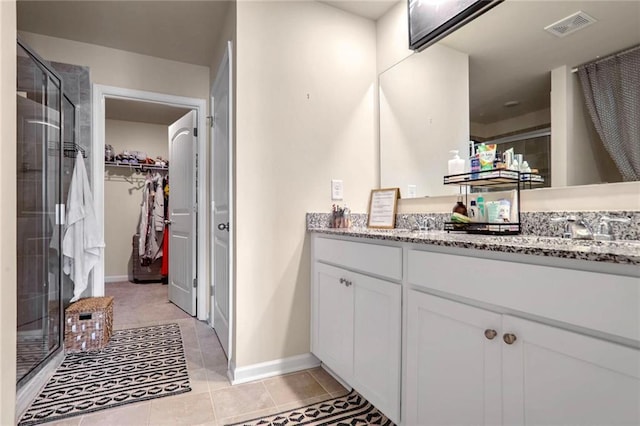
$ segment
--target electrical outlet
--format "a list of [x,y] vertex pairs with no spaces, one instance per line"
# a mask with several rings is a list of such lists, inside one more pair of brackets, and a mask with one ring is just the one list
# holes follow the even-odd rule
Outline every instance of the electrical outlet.
[[331,199],[334,200],[343,200],[343,193],[344,189],[343,185],[343,181],[341,180],[332,179],[331,182]]
[[408,185],[407,194],[407,198],[415,198],[417,195],[417,186],[415,185],[410,184]]

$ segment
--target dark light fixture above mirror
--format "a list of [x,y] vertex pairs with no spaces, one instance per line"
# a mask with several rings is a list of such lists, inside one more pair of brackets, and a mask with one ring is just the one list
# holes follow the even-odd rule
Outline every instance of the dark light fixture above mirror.
[[422,50],[474,19],[503,1],[504,0],[408,0],[409,38],[409,48],[413,50]]

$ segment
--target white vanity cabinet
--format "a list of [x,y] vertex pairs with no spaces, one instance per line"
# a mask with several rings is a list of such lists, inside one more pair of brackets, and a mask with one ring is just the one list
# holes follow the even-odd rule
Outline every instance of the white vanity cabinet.
[[[405,425],[501,425],[501,395],[500,391],[501,371],[500,340],[497,334],[500,329],[501,316],[495,313],[419,292],[411,290],[408,297],[408,317],[406,366]],[[492,338],[485,338],[485,333]]]
[[397,424],[400,419],[401,337],[401,301],[402,287],[398,280],[402,280],[402,248],[361,243],[323,238],[315,238],[313,246],[314,255],[312,285],[312,351],[324,364]]
[[[621,337],[637,340],[637,330],[640,311],[639,284],[637,278],[420,251],[408,250],[408,280],[412,288],[408,293],[407,341],[406,346],[405,425],[476,424],[496,425],[551,424],[607,425],[640,424],[640,350],[575,331],[606,333],[614,338]],[[539,321],[522,318],[535,316]],[[518,280],[504,280],[504,275]]]

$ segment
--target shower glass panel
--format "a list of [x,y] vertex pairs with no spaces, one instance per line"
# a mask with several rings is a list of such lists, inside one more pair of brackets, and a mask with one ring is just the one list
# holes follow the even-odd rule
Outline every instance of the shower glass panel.
[[62,349],[61,256],[61,227],[56,217],[56,208],[61,202],[62,117],[62,81],[34,54],[18,42],[17,97],[17,330],[17,383],[20,388],[48,359]]

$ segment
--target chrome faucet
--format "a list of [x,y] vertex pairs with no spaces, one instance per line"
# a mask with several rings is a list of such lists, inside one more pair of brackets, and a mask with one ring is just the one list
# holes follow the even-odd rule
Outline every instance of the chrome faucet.
[[[419,229],[427,231],[431,229],[436,229],[436,222],[434,217],[432,217],[428,216],[430,217],[425,217]],[[431,222],[432,224],[432,228],[429,227],[429,223]]]
[[414,215],[409,216],[407,215],[403,215],[402,218],[407,221],[410,226],[410,230],[412,231],[416,231],[420,230],[420,226],[417,220]]
[[562,236],[563,238],[578,239],[582,239],[589,240],[594,238],[593,232],[588,224],[584,220],[580,219],[573,215],[569,216],[556,218],[551,219],[552,222],[566,222],[565,228]]
[[611,222],[627,224],[631,222],[630,218],[613,218],[606,216],[601,216],[598,226],[597,231],[594,235],[594,239],[598,240],[607,241],[615,240],[615,236],[611,232]]

